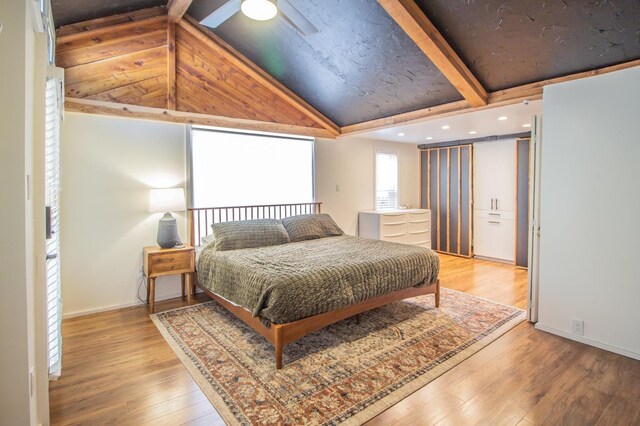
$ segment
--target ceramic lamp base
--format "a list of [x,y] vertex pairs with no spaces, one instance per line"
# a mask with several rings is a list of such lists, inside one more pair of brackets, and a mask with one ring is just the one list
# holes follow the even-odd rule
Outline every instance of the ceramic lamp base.
[[162,248],[171,248],[182,243],[181,242],[178,233],[177,224],[176,219],[171,215],[168,211],[159,221],[158,231],[157,238],[157,244]]

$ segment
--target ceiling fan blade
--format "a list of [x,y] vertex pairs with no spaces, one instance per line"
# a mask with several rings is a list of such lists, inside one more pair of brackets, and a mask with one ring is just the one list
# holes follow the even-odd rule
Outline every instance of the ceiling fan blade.
[[304,35],[309,35],[320,31],[305,17],[292,5],[286,0],[278,0],[277,5],[284,18],[293,26]]
[[236,13],[240,11],[241,5],[242,0],[229,0],[209,15],[199,22],[203,25],[212,28],[216,28]]

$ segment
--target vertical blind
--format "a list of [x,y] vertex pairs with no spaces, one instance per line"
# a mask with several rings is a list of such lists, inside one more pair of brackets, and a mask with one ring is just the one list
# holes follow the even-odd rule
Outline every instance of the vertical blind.
[[398,207],[398,178],[397,155],[389,153],[376,153],[376,210],[385,209],[392,209]]
[[61,81],[57,79],[48,79],[46,85],[45,162],[45,202],[50,212],[49,217],[50,230],[46,244],[46,298],[48,345],[49,375],[55,377],[60,376],[61,366],[61,303],[60,280],[60,245],[59,232],[60,228],[59,209],[60,175],[60,132],[61,110]]

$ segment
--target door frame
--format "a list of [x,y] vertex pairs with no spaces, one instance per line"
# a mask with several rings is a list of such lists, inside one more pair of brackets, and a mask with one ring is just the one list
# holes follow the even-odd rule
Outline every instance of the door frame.
[[529,322],[535,323],[538,319],[538,304],[539,270],[540,234],[540,193],[541,171],[542,129],[542,119],[540,115],[536,115],[532,117],[532,131],[530,145],[530,178],[531,186],[529,202],[529,230],[528,265],[527,318]]

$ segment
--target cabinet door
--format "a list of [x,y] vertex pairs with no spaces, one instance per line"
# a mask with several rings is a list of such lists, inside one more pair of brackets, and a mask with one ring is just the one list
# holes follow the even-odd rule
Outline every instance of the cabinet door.
[[503,211],[515,211],[516,167],[516,146],[515,139],[487,143],[491,145],[492,155],[493,184],[492,188],[493,198],[496,200],[494,204],[494,210]]
[[476,143],[474,147],[474,209],[487,210],[514,211],[515,205],[516,146],[514,139],[500,141]]
[[473,145],[473,201],[474,209],[491,210],[493,206],[491,200],[494,196],[493,188],[494,184],[493,161],[492,159],[493,151],[491,143],[477,143]]
[[514,258],[514,228],[515,224],[513,219],[501,219],[490,217],[484,217],[476,212],[474,215],[474,255],[513,262]]

